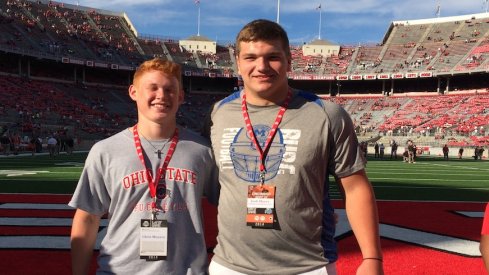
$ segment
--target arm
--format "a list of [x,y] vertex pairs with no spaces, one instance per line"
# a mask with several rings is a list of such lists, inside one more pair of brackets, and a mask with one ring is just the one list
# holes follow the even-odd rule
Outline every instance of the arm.
[[485,265],[487,271],[489,272],[489,235],[481,235],[480,248],[480,253],[481,251],[483,261]]
[[100,216],[94,215],[80,209],[77,209],[74,216],[71,233],[71,247],[72,269],[73,275],[80,275],[88,274],[89,269],[94,246],[95,244],[101,217]]
[[374,259],[365,259],[368,258],[377,258],[382,259],[382,253],[380,244],[378,215],[377,210],[374,193],[366,175],[364,169],[351,175],[338,180],[344,191],[347,215],[352,228],[361,250],[362,255],[364,259],[357,271],[357,274],[383,274],[382,261]]

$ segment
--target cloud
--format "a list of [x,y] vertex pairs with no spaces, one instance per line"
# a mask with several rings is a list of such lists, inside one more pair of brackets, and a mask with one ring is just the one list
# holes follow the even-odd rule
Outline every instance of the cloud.
[[[437,5],[437,1],[415,0],[396,1],[388,0],[328,0],[294,1],[282,1],[280,10],[286,14],[303,13],[312,13],[321,2],[322,12],[350,15],[361,14],[391,14],[397,19],[408,19],[427,18],[434,17]],[[445,0],[440,2],[442,15],[448,16],[483,12],[481,0],[468,0],[464,1],[456,0]]]

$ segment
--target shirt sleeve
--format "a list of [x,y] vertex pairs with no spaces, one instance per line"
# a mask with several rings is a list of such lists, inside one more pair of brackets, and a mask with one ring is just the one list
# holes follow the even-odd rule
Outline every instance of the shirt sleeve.
[[110,197],[105,184],[103,173],[104,169],[102,163],[105,162],[101,160],[100,147],[96,143],[92,148],[86,159],[85,165],[72,198],[68,205],[72,207],[80,209],[95,215],[102,215],[107,212],[110,204]]
[[206,163],[209,165],[207,169],[209,170],[209,177],[206,182],[205,185],[204,194],[209,202],[214,205],[218,205],[219,196],[220,192],[220,187],[218,175],[218,171],[217,166],[214,159],[213,153],[211,151],[211,158]]
[[330,126],[330,138],[329,142],[330,146],[329,166],[328,170],[339,178],[347,177],[365,168],[366,160],[359,146],[358,140],[354,131],[354,125],[348,113],[341,107],[339,105],[328,102],[326,106],[326,111],[328,115]]

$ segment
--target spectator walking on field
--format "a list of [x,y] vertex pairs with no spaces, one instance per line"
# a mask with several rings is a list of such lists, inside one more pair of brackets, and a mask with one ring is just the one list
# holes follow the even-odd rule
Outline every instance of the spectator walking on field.
[[10,148],[11,140],[8,134],[6,133],[4,133],[0,139],[0,142],[2,149],[3,154],[8,156],[10,153]]
[[476,146],[474,150],[474,159],[477,160],[479,159],[482,160],[484,150],[482,146]]
[[445,161],[446,160],[450,159],[449,158],[448,156],[449,154],[449,149],[447,145],[448,144],[445,144],[442,149]]
[[396,141],[394,140],[392,140],[391,149],[390,159],[397,159],[397,153],[398,145]]
[[378,143],[379,142],[375,142],[374,149],[374,158],[379,158],[380,156],[380,152],[379,154],[380,147]]
[[13,149],[13,154],[16,155],[18,154],[21,148],[20,149],[21,142],[21,138],[19,134],[18,133],[14,133],[11,138],[11,149]]
[[412,140],[408,140],[407,142],[408,158],[408,162],[411,163],[415,163],[414,158],[415,160],[415,153],[416,148],[415,145]]
[[57,143],[58,145],[57,139],[53,136],[52,136],[48,138],[47,143],[49,155],[50,157],[54,157],[55,156],[57,152],[56,153]]
[[66,151],[68,155],[72,154],[73,152],[74,145],[74,141],[73,137],[69,136],[68,137],[67,135],[65,144],[66,148]]

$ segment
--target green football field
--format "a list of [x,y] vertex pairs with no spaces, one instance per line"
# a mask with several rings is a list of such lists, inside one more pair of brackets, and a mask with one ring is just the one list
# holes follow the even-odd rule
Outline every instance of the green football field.
[[[374,188],[377,199],[382,200],[414,200],[437,201],[461,201],[486,202],[489,198],[489,161],[476,161],[472,159],[453,159],[446,161],[441,158],[420,157],[414,164],[405,163],[400,160],[393,161],[385,160],[369,159],[366,170]],[[26,156],[4,157],[0,158],[0,193],[38,193],[69,194],[73,192],[83,167],[86,153],[76,153],[72,155],[63,154],[52,158],[44,155],[38,156]],[[340,194],[336,185],[332,183],[331,190],[332,198],[340,198]]]

